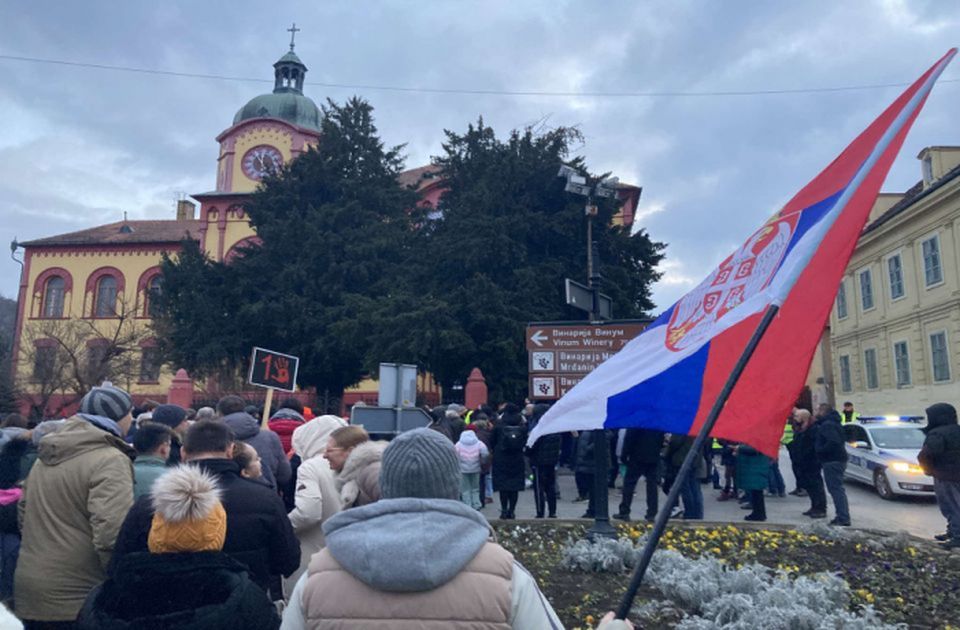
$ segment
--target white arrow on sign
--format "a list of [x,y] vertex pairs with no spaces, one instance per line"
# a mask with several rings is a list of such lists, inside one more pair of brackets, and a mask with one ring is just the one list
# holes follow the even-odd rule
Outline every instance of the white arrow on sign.
[[542,330],[538,330],[531,336],[530,340],[534,343],[539,347],[542,347],[543,343],[549,338],[544,335]]

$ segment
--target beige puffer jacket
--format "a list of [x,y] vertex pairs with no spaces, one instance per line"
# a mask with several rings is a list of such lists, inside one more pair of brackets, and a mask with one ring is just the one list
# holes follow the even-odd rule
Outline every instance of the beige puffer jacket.
[[67,420],[58,431],[46,436],[40,441],[38,459],[25,483],[24,494],[20,506],[22,541],[15,579],[16,612],[23,620],[68,621],[75,619],[89,591],[105,579],[105,573],[120,527],[133,502],[133,449],[118,437],[94,426],[82,418],[76,416]]

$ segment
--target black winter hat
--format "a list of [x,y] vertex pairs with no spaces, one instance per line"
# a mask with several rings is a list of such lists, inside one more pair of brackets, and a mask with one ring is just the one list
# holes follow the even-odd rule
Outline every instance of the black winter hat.
[[165,404],[157,406],[152,413],[151,421],[165,425],[172,429],[180,425],[186,418],[186,410],[176,405],[170,404]]

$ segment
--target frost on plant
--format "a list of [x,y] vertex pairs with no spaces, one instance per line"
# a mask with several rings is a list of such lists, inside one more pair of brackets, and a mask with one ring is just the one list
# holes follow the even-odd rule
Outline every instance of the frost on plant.
[[602,572],[622,572],[636,565],[640,555],[640,549],[634,546],[630,541],[621,539],[603,539],[593,540],[581,539],[563,549],[560,565],[564,568],[570,570]]
[[842,629],[846,630],[891,629],[901,627],[884,624],[872,608],[868,606],[861,614],[849,613],[850,595],[848,584],[837,576],[826,574],[791,579],[782,572],[775,572],[761,565],[752,564],[736,569],[711,556],[690,559],[675,551],[658,551],[654,555],[645,581],[689,614],[676,627],[686,630],[744,629],[763,628],[778,630],[803,630]]

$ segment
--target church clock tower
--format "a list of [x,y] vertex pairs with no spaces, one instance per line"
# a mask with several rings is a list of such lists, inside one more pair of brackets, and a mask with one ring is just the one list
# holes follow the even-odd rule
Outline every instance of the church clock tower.
[[255,238],[243,210],[244,203],[266,175],[277,170],[303,153],[320,139],[320,110],[314,102],[302,93],[307,68],[294,51],[294,37],[298,30],[295,25],[291,29],[290,50],[274,64],[275,85],[272,92],[256,96],[238,110],[232,124],[217,137],[220,147],[215,191],[193,196],[201,203],[200,215],[204,233],[201,241],[208,254],[215,260],[229,259],[237,245]]

